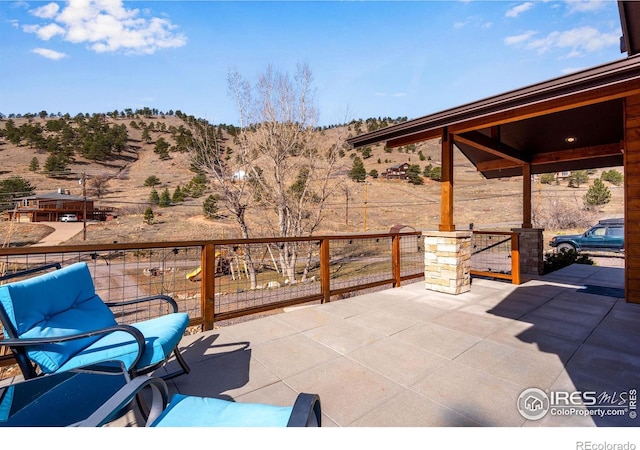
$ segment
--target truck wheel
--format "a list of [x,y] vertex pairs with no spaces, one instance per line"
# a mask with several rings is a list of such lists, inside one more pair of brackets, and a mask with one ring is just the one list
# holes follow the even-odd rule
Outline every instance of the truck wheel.
[[571,244],[567,243],[563,243],[558,245],[558,251],[563,251],[561,250],[570,251],[576,251],[576,248]]

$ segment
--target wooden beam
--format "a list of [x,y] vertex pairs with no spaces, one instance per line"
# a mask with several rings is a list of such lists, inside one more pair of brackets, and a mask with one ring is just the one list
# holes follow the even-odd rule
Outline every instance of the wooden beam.
[[428,130],[394,139],[388,140],[385,145],[390,148],[394,148],[398,147],[422,142],[440,137],[442,134],[442,128],[435,128],[437,129]]
[[453,136],[447,132],[445,127],[442,134],[441,151],[441,173],[441,217],[439,227],[439,231],[455,231],[455,226],[453,222]]
[[523,152],[509,146],[500,142],[499,139],[494,139],[479,132],[476,131],[467,133],[465,136],[455,135],[454,140],[455,142],[465,144],[485,152],[495,155],[514,162],[520,164],[528,162],[528,158],[523,155]]
[[531,164],[523,164],[523,200],[522,223],[522,228],[532,228],[532,221],[531,198]]
[[630,96],[640,94],[640,78],[628,82],[572,94],[561,97],[555,97],[549,100],[497,112],[497,113],[469,119],[449,126],[449,132],[457,135],[462,133],[536,117],[577,108],[602,102]]
[[[574,149],[534,154],[529,163],[533,166],[553,163],[614,156],[622,154],[622,143],[616,143],[614,144],[608,144],[597,146],[592,146]],[[510,160],[504,159],[497,159],[488,161],[480,162],[476,165],[477,170],[483,172],[504,169],[510,169],[522,166],[522,165]],[[534,166],[531,173],[537,173]]]

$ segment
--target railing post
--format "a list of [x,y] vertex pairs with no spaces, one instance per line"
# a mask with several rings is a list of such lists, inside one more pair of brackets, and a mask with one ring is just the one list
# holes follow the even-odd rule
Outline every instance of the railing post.
[[204,322],[203,327],[205,331],[213,329],[214,323],[214,319],[215,279],[215,243],[208,243],[203,246],[201,258],[201,309],[203,313]]
[[401,255],[400,238],[400,234],[395,234],[392,238],[392,266],[394,282],[393,283],[393,287],[400,287],[401,279],[401,266],[400,261]]
[[329,238],[322,238],[320,242],[320,269],[321,287],[321,291],[323,295],[322,303],[326,303],[330,302],[330,292],[331,288],[330,281],[330,259]]
[[511,255],[512,263],[511,261],[512,284],[520,285],[520,262],[519,239],[519,233],[513,232],[511,235]]

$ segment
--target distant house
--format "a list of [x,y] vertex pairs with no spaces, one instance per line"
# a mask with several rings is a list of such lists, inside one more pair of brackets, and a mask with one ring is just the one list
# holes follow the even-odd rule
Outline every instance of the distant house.
[[57,192],[38,194],[23,197],[15,199],[14,210],[8,211],[10,219],[20,222],[31,222],[58,221],[61,215],[71,213],[75,213],[80,221],[84,220],[86,210],[86,220],[105,220],[107,216],[113,213],[113,208],[107,208],[95,209],[93,199],[70,195],[69,190],[59,189]]
[[572,171],[561,171],[555,173],[555,181],[559,183],[565,181],[572,176]]
[[386,169],[386,171],[381,174],[381,177],[388,179],[398,179],[403,180],[407,179],[406,173],[409,167],[409,164],[405,162],[406,163],[400,163]]

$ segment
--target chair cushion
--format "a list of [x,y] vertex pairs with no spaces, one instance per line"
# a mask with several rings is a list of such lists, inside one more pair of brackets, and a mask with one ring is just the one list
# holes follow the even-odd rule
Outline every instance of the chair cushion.
[[[95,292],[93,281],[87,263],[77,263],[55,271],[25,280],[0,286],[0,304],[4,309],[16,330],[19,338],[56,337],[85,332],[116,325],[116,321],[112,312]],[[47,344],[27,349],[28,356],[40,366],[44,373],[55,372],[71,357],[100,338],[96,336],[57,344]]]
[[[133,324],[131,325],[140,330],[145,337],[146,346],[144,354],[136,366],[138,370],[164,360],[176,346],[184,334],[190,320],[186,313],[175,313]],[[130,369],[138,353],[138,347],[134,339],[130,334],[123,332],[114,332],[103,337],[75,355],[73,359],[61,366],[59,370],[68,370],[102,361],[113,360],[118,360],[123,362],[127,370]]]
[[158,427],[286,427],[293,408],[288,407],[251,403],[239,403],[218,399],[175,394],[172,398],[169,405],[165,410],[154,422],[151,426]]

